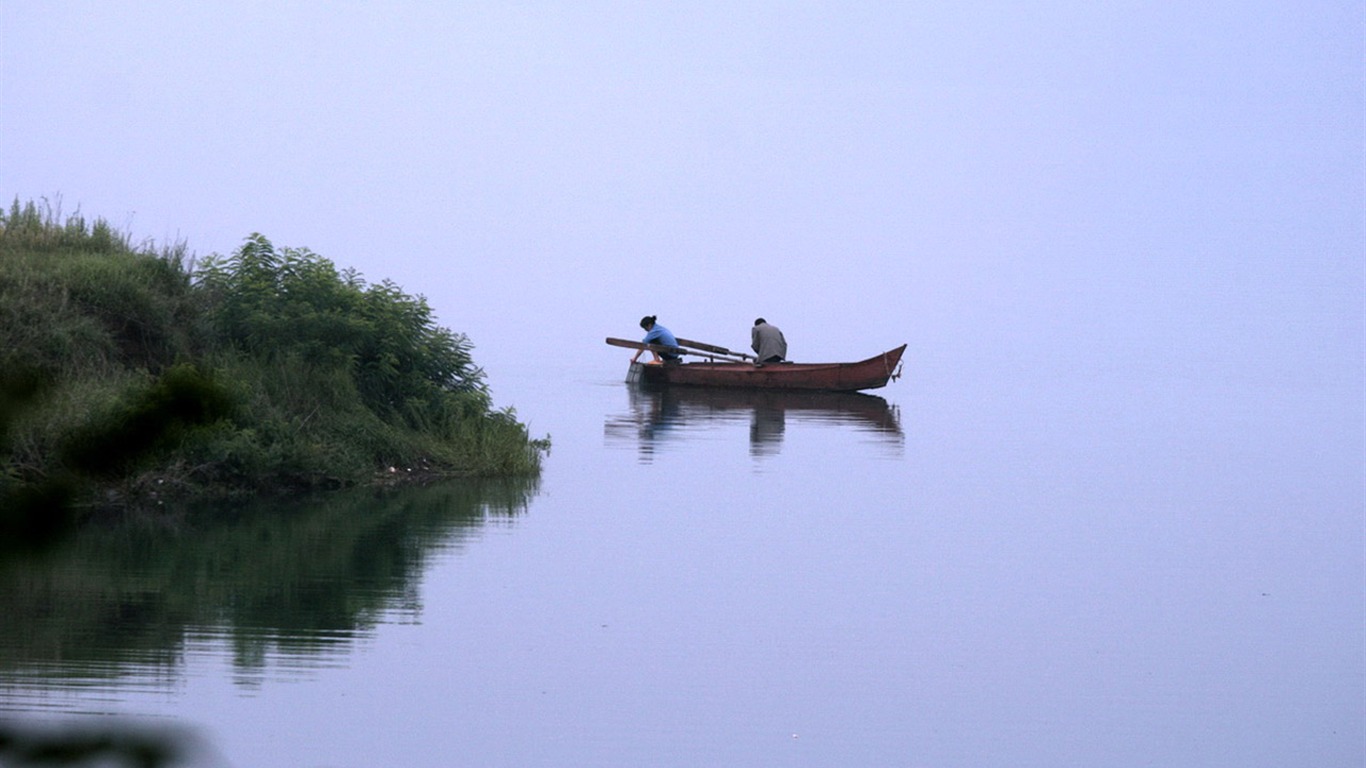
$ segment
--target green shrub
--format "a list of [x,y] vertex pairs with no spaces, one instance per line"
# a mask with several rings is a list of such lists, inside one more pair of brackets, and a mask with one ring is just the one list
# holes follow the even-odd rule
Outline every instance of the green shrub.
[[61,219],[51,206],[17,203],[0,212],[0,371],[29,371],[38,387],[0,386],[0,504],[32,491],[53,476],[94,484],[101,498],[131,499],[158,489],[200,493],[330,487],[413,473],[482,475],[534,474],[549,441],[531,439],[511,410],[493,411],[482,371],[473,363],[470,340],[437,325],[424,297],[408,295],[388,280],[374,285],[305,249],[276,249],[264,236],[252,235],[230,257],[211,257],[190,273],[183,244],[169,249],[135,248],[103,220]]
[[264,237],[256,233],[228,259],[209,259],[195,276],[212,301],[211,326],[222,344],[270,358],[293,353],[316,365],[342,364],[348,366],[362,399],[376,412],[395,413],[410,399],[429,397],[446,392],[463,392],[482,396],[485,409],[488,403],[482,371],[473,364],[468,339],[436,325],[425,299],[407,295],[389,280],[369,286],[353,272],[339,273],[330,261],[305,249],[277,249]]

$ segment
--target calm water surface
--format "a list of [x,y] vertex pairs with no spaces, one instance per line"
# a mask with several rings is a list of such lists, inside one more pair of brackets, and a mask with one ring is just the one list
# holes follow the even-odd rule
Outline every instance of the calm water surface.
[[978,378],[916,370],[876,396],[808,397],[640,393],[623,384],[621,366],[515,365],[494,371],[495,392],[555,446],[537,483],[453,484],[392,494],[351,493],[289,508],[242,509],[238,519],[208,526],[94,532],[43,562],[13,564],[0,575],[0,715],[27,728],[114,722],[188,731],[201,741],[196,764],[241,766],[1359,766],[1364,755],[1361,416],[1351,387],[1262,377],[1107,376]]

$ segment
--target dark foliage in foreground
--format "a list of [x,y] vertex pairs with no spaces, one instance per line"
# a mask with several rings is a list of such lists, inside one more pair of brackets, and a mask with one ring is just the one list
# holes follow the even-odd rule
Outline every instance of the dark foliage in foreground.
[[98,728],[41,730],[0,722],[0,765],[19,767],[92,765],[116,765],[131,768],[159,768],[180,763],[190,740],[186,735],[166,729],[153,730],[148,728],[137,729],[113,725]]

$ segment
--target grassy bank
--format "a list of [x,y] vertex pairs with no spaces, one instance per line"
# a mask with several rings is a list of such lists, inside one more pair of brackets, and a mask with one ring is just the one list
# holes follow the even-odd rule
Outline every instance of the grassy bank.
[[493,409],[482,371],[474,364],[469,339],[436,325],[424,298],[409,295],[389,281],[373,284],[306,249],[280,248],[254,234],[233,255],[215,256],[192,268],[183,245],[159,248],[134,244],[104,221],[62,216],[50,207],[16,202],[0,214],[0,507],[93,506],[158,503],[167,498],[344,486],[397,477],[445,475],[499,476],[536,473],[548,442],[532,438],[510,410]]

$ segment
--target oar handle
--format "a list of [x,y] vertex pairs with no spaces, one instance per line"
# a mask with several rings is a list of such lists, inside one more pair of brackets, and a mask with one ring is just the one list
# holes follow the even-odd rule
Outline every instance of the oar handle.
[[683,346],[714,353],[735,356],[743,359],[756,360],[755,356],[740,352],[731,351],[727,348],[715,345],[679,338],[677,338],[678,343]]

